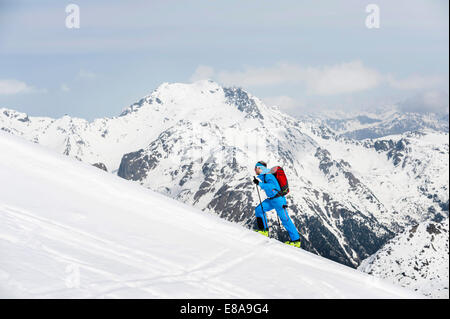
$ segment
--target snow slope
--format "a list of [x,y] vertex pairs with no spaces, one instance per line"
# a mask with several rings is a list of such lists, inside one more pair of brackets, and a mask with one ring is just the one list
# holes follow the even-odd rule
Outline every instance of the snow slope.
[[418,298],[422,297],[408,290],[307,252],[264,237],[242,227],[191,207],[69,157],[61,155],[14,136],[0,131],[0,297],[7,298],[21,297],[30,298],[116,298],[375,298]]
[[381,249],[375,254],[364,260],[358,268],[360,270],[378,277],[387,279],[392,282],[422,293],[427,296],[434,298],[449,298],[449,223],[448,218],[441,223],[427,221],[416,225],[403,232],[391,240]]

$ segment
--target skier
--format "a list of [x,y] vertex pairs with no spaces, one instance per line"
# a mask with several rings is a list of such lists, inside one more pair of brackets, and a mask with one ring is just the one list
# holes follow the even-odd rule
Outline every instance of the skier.
[[289,216],[286,209],[287,205],[286,198],[279,193],[281,188],[275,176],[270,173],[270,169],[267,168],[267,164],[260,160],[255,166],[255,172],[258,178],[258,179],[254,177],[253,182],[264,190],[268,198],[267,198],[259,205],[255,209],[256,220],[258,228],[260,229],[256,231],[268,237],[268,228],[266,216],[264,214],[270,210],[275,209],[283,225],[287,231],[291,240],[285,243],[298,247],[300,247],[300,237],[298,231]]

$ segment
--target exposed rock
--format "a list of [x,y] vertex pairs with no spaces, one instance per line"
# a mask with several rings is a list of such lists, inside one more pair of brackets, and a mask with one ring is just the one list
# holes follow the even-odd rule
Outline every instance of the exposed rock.
[[108,171],[106,165],[103,163],[100,162],[98,163],[91,164],[94,166],[107,172]]

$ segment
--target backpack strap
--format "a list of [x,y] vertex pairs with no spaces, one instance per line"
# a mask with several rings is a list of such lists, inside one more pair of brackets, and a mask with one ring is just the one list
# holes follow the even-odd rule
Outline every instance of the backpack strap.
[[[274,199],[283,195],[281,195],[281,189],[276,195],[272,197],[268,197],[269,200]],[[264,176],[263,179],[264,179],[264,183],[266,183],[266,176],[267,174],[262,175]]]
[[279,191],[275,196],[268,198],[270,200],[283,196],[281,193],[281,191]]

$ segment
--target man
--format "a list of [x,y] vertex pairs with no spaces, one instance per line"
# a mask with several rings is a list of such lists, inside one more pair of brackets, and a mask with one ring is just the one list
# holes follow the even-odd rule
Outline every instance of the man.
[[261,161],[255,165],[255,172],[258,178],[258,179],[254,177],[253,182],[264,190],[268,198],[255,208],[255,212],[257,223],[259,229],[258,232],[268,237],[268,231],[267,218],[264,214],[270,210],[275,209],[283,225],[289,234],[291,241],[286,243],[300,248],[300,237],[298,231],[289,216],[287,212],[286,198],[283,196],[277,196],[281,189],[277,180],[273,174],[270,174],[270,170],[265,162]]

